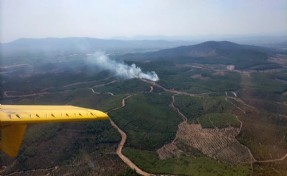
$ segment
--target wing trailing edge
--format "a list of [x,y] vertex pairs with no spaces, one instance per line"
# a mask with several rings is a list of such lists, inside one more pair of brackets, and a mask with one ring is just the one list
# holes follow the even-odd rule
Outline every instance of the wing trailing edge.
[[108,115],[103,112],[96,110],[84,108],[73,106],[64,106],[26,105],[0,105],[0,120],[1,136],[0,141],[1,143],[0,147],[3,152],[12,157],[16,157],[20,148],[25,132],[27,124],[32,123],[62,122],[80,121],[95,120],[108,120]]

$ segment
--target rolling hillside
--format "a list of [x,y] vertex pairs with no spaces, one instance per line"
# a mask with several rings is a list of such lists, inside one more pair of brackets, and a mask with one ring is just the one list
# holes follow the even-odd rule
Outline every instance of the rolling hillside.
[[193,63],[214,64],[235,65],[236,67],[241,69],[264,64],[268,63],[267,58],[275,52],[271,49],[247,45],[241,45],[234,43],[226,41],[210,41],[199,44],[187,46],[182,46],[174,48],[161,50],[159,51],[146,53],[132,54],[128,54],[121,57],[126,60],[137,61],[147,60],[148,61],[166,61],[176,63]]
[[[44,63],[39,62],[35,64],[31,60],[35,59],[40,60],[45,53],[38,54],[20,55],[9,60],[12,65],[3,67],[1,73],[0,104],[67,104],[102,110],[109,113],[112,121],[96,122],[39,124],[29,126],[19,154],[16,159],[12,159],[0,152],[0,175],[63,175],[71,173],[75,175],[137,175],[122,158],[123,155],[145,172],[154,174],[177,175],[233,175],[237,176],[258,175],[287,175],[287,139],[287,56],[279,53],[275,50],[252,46],[241,45],[229,42],[206,42],[198,45],[185,46],[153,52],[113,55],[114,58],[123,59],[126,64],[130,65],[134,63],[144,71],[156,71],[160,81],[155,82],[137,78],[131,79],[122,79],[113,72],[82,61],[86,53],[71,56],[67,54],[60,57],[51,57]],[[226,69],[226,65],[235,65],[235,70]],[[120,145],[122,149],[122,156],[117,152]],[[122,130],[121,134],[115,126]],[[61,50],[60,46],[54,47]],[[125,132],[126,138],[122,137]]]

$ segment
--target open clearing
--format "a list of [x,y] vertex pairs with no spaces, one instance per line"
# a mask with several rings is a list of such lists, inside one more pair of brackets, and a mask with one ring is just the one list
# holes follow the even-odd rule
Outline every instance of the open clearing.
[[176,136],[175,140],[171,143],[164,146],[157,151],[160,158],[163,159],[176,155],[180,155],[183,151],[180,150],[180,147],[176,146],[180,143],[182,143],[192,148],[198,149],[204,154],[210,157],[223,161],[235,164],[244,163],[249,163],[255,160],[252,155],[251,155],[246,147],[239,143],[235,137],[239,134],[239,128],[230,127],[226,128],[218,129],[202,128],[200,124],[190,124],[186,122],[182,122],[179,126]]

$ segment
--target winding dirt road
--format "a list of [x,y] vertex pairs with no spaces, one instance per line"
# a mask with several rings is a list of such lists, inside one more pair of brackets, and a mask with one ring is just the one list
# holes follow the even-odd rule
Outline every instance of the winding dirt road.
[[[256,163],[265,163],[276,162],[284,160],[287,158],[287,153],[283,156],[280,158],[265,160],[256,160],[253,155],[250,149],[246,146],[245,146],[248,150],[251,157],[252,155],[253,161],[251,163],[252,171],[253,169],[253,164]],[[228,96],[227,92],[226,95],[226,96],[225,100],[229,102],[238,109],[242,111],[245,115],[246,112],[242,109],[230,101],[228,101],[228,99],[232,99],[242,104],[247,107],[254,109],[256,109],[256,108],[252,106],[247,104],[242,100],[237,97],[232,97]],[[237,115],[236,118],[240,123],[240,129],[239,134],[243,126],[243,123],[238,117]]]
[[[198,97],[201,95],[193,94],[176,90],[172,89],[168,89],[154,82],[142,79],[141,79],[142,81],[147,83],[151,85],[159,88],[165,91],[170,93],[174,93],[175,95],[172,96],[172,101],[171,106],[182,118],[185,123],[187,120],[186,116],[179,111],[179,109],[174,106],[175,101],[175,97],[173,96],[180,95],[185,95]],[[245,146],[248,150],[250,157],[251,155],[252,160],[250,164],[253,171],[253,164],[256,163],[263,163],[276,162],[284,160],[287,158],[287,154],[286,154],[280,158],[267,160],[262,160],[260,161],[255,159],[250,149],[246,146]],[[226,99],[224,100],[228,101],[228,99],[232,99],[240,103],[249,108],[254,109],[256,108],[246,103],[242,100],[238,98],[236,94],[234,93],[232,94],[236,97],[231,97],[226,94]],[[239,134],[242,129],[243,125],[243,123],[236,115],[236,119],[240,122],[240,129]],[[229,101],[231,103],[237,108],[241,110],[244,114],[246,113],[244,110],[237,106],[233,103]]]
[[174,98],[175,95],[172,96],[172,101],[171,106],[182,118],[183,122],[187,122],[187,117],[181,112],[180,111],[177,107],[176,108],[174,104],[175,102],[175,96]]
[[174,89],[168,89],[160,85],[155,82],[144,79],[139,79],[142,81],[151,85],[152,86],[157,87],[165,91],[166,92],[172,93],[174,94],[185,95],[189,96],[200,97],[200,95],[190,93],[176,90]]
[[4,91],[4,97],[9,98],[22,98],[34,96],[37,96],[49,94],[51,94],[47,92],[35,93],[28,94],[18,95],[8,95],[12,93],[12,92],[16,92],[14,91]]
[[153,92],[153,88],[154,90],[153,86],[150,86],[150,90],[149,93]]
[[[137,166],[128,158],[124,155],[122,154],[122,150],[126,141],[127,136],[125,132],[116,125],[111,118],[109,118],[111,125],[119,132],[121,136],[121,140],[116,151],[117,155],[121,158],[124,163],[128,165],[131,169],[136,171],[139,174],[144,176],[148,176],[153,175],[153,174],[146,172],[141,169]],[[133,95],[130,95],[122,99],[122,101],[121,106],[113,109],[106,113],[111,113],[109,112],[114,111],[122,108],[126,106],[126,105],[125,101]]]
[[[121,140],[116,151],[117,154],[125,164],[127,164],[131,169],[135,170],[138,174],[146,176],[153,175],[155,175],[144,171],[133,163],[129,158],[122,154],[122,150],[125,144],[127,137],[126,133],[116,125],[112,119],[110,117],[110,124],[119,132],[121,136]],[[153,92],[154,88],[154,87],[158,87],[166,92],[173,93],[172,98],[172,102],[170,105],[181,117],[183,121],[183,122],[187,122],[187,117],[183,114],[180,111],[174,104],[175,104],[175,96],[178,95],[185,95],[189,96],[200,97],[201,95],[184,92],[172,89],[168,89],[154,82],[142,79],[140,79],[144,82],[151,85],[150,87],[150,91],[148,92]],[[254,160],[251,164],[252,169],[253,171],[253,163],[263,163],[276,162],[284,160],[287,158],[287,154],[286,154],[282,157],[277,159],[265,160],[259,161],[255,159]],[[22,97],[35,96],[39,95],[48,94],[47,92],[42,93],[38,93],[23,95],[16,96],[14,95],[9,95],[10,91],[5,91],[7,92],[4,92],[5,97]],[[106,113],[108,113],[123,108],[126,106],[126,100],[132,96],[133,95],[129,95],[122,99],[121,106],[113,109]],[[226,100],[228,101],[228,99],[232,99],[250,108],[255,108],[247,104],[237,97],[234,97],[226,96]],[[98,85],[91,88],[88,88],[94,93],[98,93],[93,90],[94,87],[104,86],[104,84],[102,85]],[[240,122],[240,132],[243,124],[236,115],[237,120]],[[242,109],[231,102],[231,103],[245,113]],[[254,158],[251,152],[248,147],[244,146],[249,150],[251,156]],[[56,168],[47,168],[47,170],[51,170]],[[115,82],[113,81],[106,84],[111,84]],[[112,92],[111,95],[113,96]]]

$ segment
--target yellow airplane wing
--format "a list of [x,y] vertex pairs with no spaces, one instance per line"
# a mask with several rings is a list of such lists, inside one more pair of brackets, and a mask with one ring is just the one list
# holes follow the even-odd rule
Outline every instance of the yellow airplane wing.
[[1,144],[0,146],[2,151],[12,157],[16,157],[20,148],[27,124],[32,123],[60,122],[80,121],[95,120],[104,120],[108,119],[108,115],[100,111],[91,109],[84,108],[73,106],[60,106],[24,105],[0,105],[0,120],[1,136],[0,140]]

